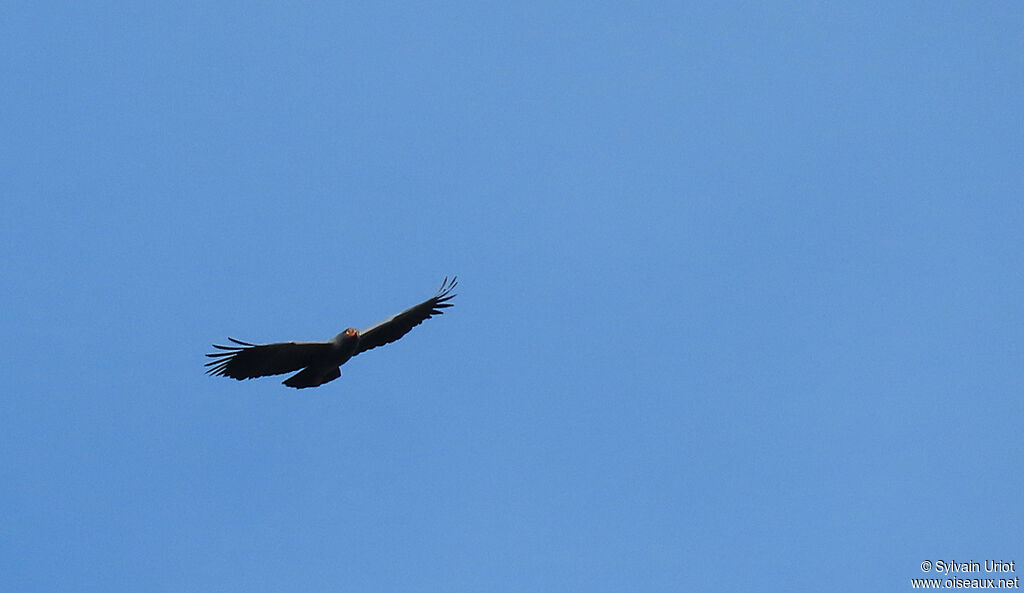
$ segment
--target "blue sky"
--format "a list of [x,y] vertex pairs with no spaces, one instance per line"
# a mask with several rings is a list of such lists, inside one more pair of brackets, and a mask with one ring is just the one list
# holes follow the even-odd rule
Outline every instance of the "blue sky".
[[[8,4],[0,21],[0,324],[5,388],[0,407],[0,589],[14,591],[456,591],[905,590],[925,559],[1024,561],[1021,536],[1024,292],[1024,161],[1024,9],[1011,3],[753,3],[596,5],[584,3],[92,3]],[[352,360],[341,379],[315,390],[291,391],[276,378],[237,382],[203,375],[204,353],[227,336],[258,342],[327,339],[348,326],[365,327],[430,296],[445,274],[462,280],[455,307],[394,344]]]

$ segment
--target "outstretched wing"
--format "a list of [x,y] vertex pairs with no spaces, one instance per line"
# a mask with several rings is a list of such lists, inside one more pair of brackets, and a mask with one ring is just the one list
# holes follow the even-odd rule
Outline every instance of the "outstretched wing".
[[396,341],[427,319],[443,313],[442,309],[453,306],[449,301],[456,295],[450,292],[457,286],[457,278],[453,277],[450,281],[446,276],[437,294],[433,297],[390,318],[360,332],[359,344],[353,356],[365,351]]
[[205,355],[215,359],[207,363],[207,374],[228,377],[239,380],[286,373],[291,372],[307,367],[330,348],[330,343],[312,342],[289,342],[260,345],[255,345],[228,337],[236,346],[213,345],[223,351]]

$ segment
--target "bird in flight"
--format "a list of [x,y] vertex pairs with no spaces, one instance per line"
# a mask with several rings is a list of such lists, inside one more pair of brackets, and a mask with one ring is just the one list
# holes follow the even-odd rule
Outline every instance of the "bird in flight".
[[239,380],[300,371],[282,383],[293,388],[316,387],[341,377],[340,367],[352,357],[371,349],[396,341],[427,319],[443,313],[443,308],[454,306],[449,301],[456,295],[451,292],[457,285],[457,277],[446,278],[435,296],[362,331],[348,328],[328,342],[287,342],[257,345],[230,338],[231,346],[213,345],[221,351],[205,355],[214,359],[205,365],[209,375],[230,377]]

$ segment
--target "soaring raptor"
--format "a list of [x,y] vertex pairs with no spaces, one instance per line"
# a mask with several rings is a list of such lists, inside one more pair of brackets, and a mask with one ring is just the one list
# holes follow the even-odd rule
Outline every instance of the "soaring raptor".
[[427,300],[362,331],[348,328],[328,342],[287,342],[257,345],[230,338],[232,346],[213,345],[220,351],[205,355],[214,359],[206,364],[207,374],[228,377],[239,380],[300,371],[284,381],[284,385],[296,388],[316,387],[340,377],[340,367],[352,357],[366,351],[398,340],[426,319],[442,314],[444,308],[453,306],[449,301],[456,295],[451,292],[457,285],[457,277],[450,280],[446,277],[436,295]]

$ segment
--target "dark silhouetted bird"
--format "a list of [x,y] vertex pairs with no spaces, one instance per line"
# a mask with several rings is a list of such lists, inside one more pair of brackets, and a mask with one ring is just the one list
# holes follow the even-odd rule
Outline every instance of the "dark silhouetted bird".
[[213,345],[223,351],[205,355],[216,360],[206,363],[208,374],[228,377],[240,380],[300,371],[283,382],[287,386],[297,388],[316,387],[342,376],[340,367],[352,357],[371,349],[396,341],[427,319],[443,313],[442,309],[453,306],[449,301],[456,295],[451,293],[458,282],[454,276],[450,282],[446,277],[435,296],[365,330],[347,329],[327,342],[291,342],[257,345],[230,338],[234,346]]

